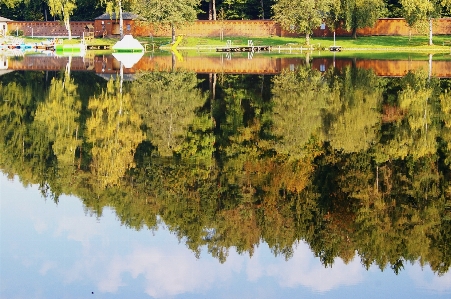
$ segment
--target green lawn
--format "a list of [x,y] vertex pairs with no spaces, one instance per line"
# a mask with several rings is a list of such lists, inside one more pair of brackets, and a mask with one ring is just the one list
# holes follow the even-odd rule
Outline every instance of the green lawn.
[[[451,42],[451,35],[445,36],[441,35],[432,37],[434,45],[428,46],[428,36],[413,36],[410,38],[407,36],[381,36],[359,37],[355,39],[348,37],[336,37],[335,44],[343,48],[343,52],[337,54],[345,53],[349,54],[353,53],[373,53],[372,56],[387,56],[386,52],[400,53],[405,57],[407,52],[414,53],[418,52],[427,53],[450,53],[450,45],[443,46],[443,41]],[[226,37],[222,39],[215,37],[206,38],[190,37],[184,37],[178,48],[181,49],[197,49],[202,48],[226,46],[228,39],[235,46],[246,46],[249,40],[253,41],[254,45],[268,46],[285,48],[294,47],[292,48],[306,47],[305,42],[305,38],[279,37],[248,38],[246,37]],[[170,47],[171,37],[136,37],[140,42],[148,44],[156,49],[162,46]],[[310,44],[316,50],[323,50],[334,44],[333,38],[310,38]],[[113,45],[119,40],[111,38],[96,38],[86,43],[93,45]],[[38,42],[45,39],[33,38],[24,38],[26,42]],[[65,39],[63,43],[77,43],[81,41],[77,39],[69,40]],[[393,58],[393,54],[389,54],[387,58]]]
[[[445,51],[450,49],[449,45],[443,47],[443,41],[451,41],[451,36],[433,36],[433,46],[428,46],[428,38],[425,36],[414,36],[410,38],[407,36],[371,36],[369,37],[359,37],[355,39],[347,37],[336,37],[335,44],[341,46],[345,49],[376,51],[381,50],[396,50],[414,51],[419,50],[426,51],[430,50],[437,51]],[[259,38],[234,37],[226,38],[222,40],[218,38],[205,38],[185,37],[179,47],[181,48],[185,47],[212,46],[225,46],[229,39],[233,45],[240,46],[247,46],[248,40],[252,40],[255,45],[260,45],[278,47],[278,46],[285,47],[299,47],[301,46],[306,47],[305,42],[305,38],[275,37]],[[311,38],[310,43],[315,49],[328,47],[334,45],[334,38]],[[153,40],[158,44],[169,44],[171,39],[167,38],[155,39]]]

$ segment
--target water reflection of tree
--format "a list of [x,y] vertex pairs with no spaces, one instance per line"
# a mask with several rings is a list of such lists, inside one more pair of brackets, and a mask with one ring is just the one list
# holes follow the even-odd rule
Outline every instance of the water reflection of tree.
[[49,89],[46,101],[40,104],[36,109],[34,123],[48,135],[49,142],[52,143],[52,148],[53,152],[57,157],[59,163],[62,165],[74,166],[75,150],[80,146],[82,141],[79,137],[79,116],[81,107],[81,103],[77,91],[77,87],[72,79],[67,75],[68,79],[52,79]]
[[[24,97],[33,97],[35,87],[2,85],[1,94],[15,94],[14,101],[2,103],[1,166],[33,182],[44,182],[60,193],[78,194],[86,206],[100,216],[103,206],[113,206],[122,224],[137,229],[158,229],[160,219],[199,256],[203,247],[221,261],[226,260],[229,250],[234,247],[238,252],[251,254],[261,242],[266,242],[274,253],[290,258],[298,242],[306,241],[325,265],[332,265],[338,257],[347,262],[358,257],[367,269],[374,263],[382,269],[389,267],[398,273],[406,262],[420,261],[441,275],[449,270],[451,258],[449,244],[451,240],[449,185],[450,167],[449,93],[444,91],[442,82],[433,82],[421,73],[412,73],[401,79],[380,79],[368,71],[349,69],[336,73],[330,71],[322,75],[306,68],[276,76],[271,83],[266,77],[252,77],[253,85],[244,76],[218,76],[215,100],[209,103],[208,96],[201,91],[196,76],[184,73],[144,74],[120,98],[113,80],[102,94],[90,96],[89,115],[79,103],[77,92],[58,89],[57,79],[53,82],[45,102],[27,106]],[[55,161],[73,164],[67,147],[58,147],[57,138],[68,147],[76,135],[75,125],[82,115],[88,115],[85,133],[78,135],[93,171],[83,167],[68,173],[55,166]],[[111,188],[92,190],[100,175]],[[394,118],[386,116],[388,106],[399,112]],[[62,113],[53,119],[46,115],[57,109]],[[271,85],[273,98],[266,92]],[[9,120],[18,125],[17,133]],[[148,133],[145,140],[140,127]]]
[[19,174],[21,179],[24,184],[39,183],[43,189],[48,176],[47,169],[52,158],[52,153],[48,146],[47,136],[41,132],[36,131],[32,126],[35,111],[39,103],[43,101],[45,94],[44,86],[49,86],[45,79],[45,74],[41,72],[37,72],[23,73],[15,72],[10,74],[5,75],[0,78],[0,120],[1,124],[0,128],[0,158],[2,170],[10,175]]
[[141,124],[141,120],[129,93],[120,92],[121,84],[119,81],[110,80],[106,88],[101,95],[90,99],[89,108],[92,114],[88,121],[87,119],[85,137],[87,142],[92,144],[92,170],[96,177],[100,186],[104,187],[114,185],[124,176],[126,171],[134,166],[134,154],[138,145],[143,141],[144,136],[140,128]]
[[140,113],[149,139],[153,145],[157,147],[160,154],[164,156],[171,156],[176,152],[180,152],[182,144],[188,129],[191,125],[198,127],[202,130],[207,120],[204,118],[196,119],[196,115],[197,109],[205,103],[206,98],[197,87],[198,83],[195,73],[175,72],[168,73],[162,72],[154,73],[142,73],[133,84],[132,91],[137,109]]

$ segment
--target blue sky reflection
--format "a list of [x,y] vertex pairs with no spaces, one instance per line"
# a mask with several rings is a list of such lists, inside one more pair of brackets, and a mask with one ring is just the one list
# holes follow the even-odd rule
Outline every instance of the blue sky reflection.
[[282,257],[274,257],[265,244],[260,244],[253,257],[240,255],[232,250],[224,265],[203,251],[200,259],[164,227],[154,232],[147,230],[137,231],[121,226],[112,210],[105,210],[100,220],[86,211],[78,198],[70,196],[62,196],[58,205],[41,197],[37,185],[24,188],[18,180],[11,181],[1,174],[0,179],[1,196],[0,273],[0,298],[203,298],[274,298],[313,297],[355,298],[364,296],[368,298],[394,297],[425,298],[449,297],[451,292],[451,273],[439,277],[434,275],[427,266],[423,269],[418,265],[409,265],[397,276],[388,269],[382,272],[375,266],[366,272],[357,258],[347,265],[338,259],[332,268],[326,268],[314,257],[307,244],[299,243],[292,258],[286,262]]

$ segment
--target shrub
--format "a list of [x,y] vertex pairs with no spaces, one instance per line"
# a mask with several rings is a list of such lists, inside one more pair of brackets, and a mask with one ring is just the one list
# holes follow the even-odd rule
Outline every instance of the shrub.
[[13,29],[15,30],[10,30],[8,34],[11,36],[22,36],[24,35],[24,31],[22,30],[17,30]]

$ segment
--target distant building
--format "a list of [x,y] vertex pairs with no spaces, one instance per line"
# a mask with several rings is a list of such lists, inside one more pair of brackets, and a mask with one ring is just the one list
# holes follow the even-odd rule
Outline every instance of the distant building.
[[[100,37],[111,36],[116,37],[120,35],[120,25],[119,16],[114,13],[110,16],[110,14],[106,13],[94,19],[94,33],[95,37]],[[133,36],[134,30],[134,21],[143,19],[141,17],[135,14],[128,12],[122,12],[123,24],[123,31],[124,35],[132,34]]]
[[8,31],[8,22],[10,22],[14,21],[0,16],[0,36],[6,36],[6,35]]

